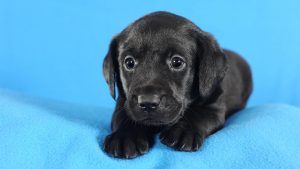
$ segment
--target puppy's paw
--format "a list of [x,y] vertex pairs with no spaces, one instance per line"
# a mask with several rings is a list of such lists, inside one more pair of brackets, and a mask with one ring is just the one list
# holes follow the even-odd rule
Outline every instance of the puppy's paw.
[[203,135],[196,131],[190,128],[186,128],[182,126],[178,125],[175,124],[175,125],[161,132],[159,137],[162,143],[176,150],[181,151],[197,151],[201,146],[204,140],[204,135]]
[[153,144],[153,139],[149,138],[144,134],[137,133],[126,131],[117,131],[105,137],[104,146],[104,151],[113,157],[130,159],[139,156],[148,152],[150,148]]

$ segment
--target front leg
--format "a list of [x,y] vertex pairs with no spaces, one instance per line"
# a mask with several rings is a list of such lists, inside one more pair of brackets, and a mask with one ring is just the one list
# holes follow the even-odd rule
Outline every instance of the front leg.
[[160,137],[161,142],[166,145],[180,151],[195,151],[199,149],[203,142],[205,138],[214,132],[223,127],[225,120],[225,113],[224,109],[214,105],[203,107],[194,107],[187,110],[182,118],[175,124],[167,128],[161,132]]
[[104,151],[110,155],[114,157],[121,158],[128,158],[126,159],[134,158],[143,154],[149,151],[149,149],[153,146],[155,133],[151,129],[144,126],[136,123],[130,119],[129,119],[124,110],[119,111],[117,110],[114,115],[112,122],[112,128],[113,132],[105,138],[104,145]]

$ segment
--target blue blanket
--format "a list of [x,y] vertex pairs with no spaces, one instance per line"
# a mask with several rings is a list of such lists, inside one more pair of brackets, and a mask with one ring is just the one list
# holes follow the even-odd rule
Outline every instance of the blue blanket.
[[95,107],[83,106],[49,100],[44,100],[37,98],[32,98],[13,93],[0,90],[0,169],[21,169],[33,168],[37,169],[58,168],[77,168],[86,169],[101,168],[105,169],[114,168],[122,168],[126,169],[135,168],[168,168],[172,169],[195,168],[207,169],[214,168],[227,168],[234,169],[247,168],[274,169],[279,168],[300,169],[300,109],[298,108],[286,105],[267,105],[256,107],[246,109],[231,117],[227,122],[225,128],[211,136],[207,139],[200,151],[192,153],[184,152],[177,152],[170,149],[163,145],[157,140],[155,146],[145,155],[132,160],[128,160],[114,159],[106,155],[99,146],[101,146],[104,138],[110,131],[109,126],[112,110]]

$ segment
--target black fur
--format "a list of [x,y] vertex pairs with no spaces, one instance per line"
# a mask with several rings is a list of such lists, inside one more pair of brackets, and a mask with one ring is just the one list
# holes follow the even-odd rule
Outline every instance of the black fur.
[[[154,135],[160,132],[159,137],[162,143],[179,151],[194,151],[198,150],[205,138],[222,127],[226,118],[231,114],[244,108],[252,90],[252,79],[249,66],[239,55],[230,51],[221,49],[215,39],[208,33],[201,30],[190,21],[180,16],[166,12],[155,12],[140,18],[125,29],[112,40],[108,53],[104,61],[103,70],[105,78],[109,86],[111,95],[115,98],[117,87],[118,91],[117,103],[112,120],[112,133],[105,138],[104,145],[104,150],[112,156],[122,158],[133,158],[147,152],[154,143]],[[185,65],[181,70],[173,69],[170,65],[170,59],[175,55],[183,58]],[[127,70],[123,60],[129,56],[133,57],[137,63],[133,70]],[[140,104],[141,99],[150,103],[149,107]],[[155,99],[155,104],[151,103]]]

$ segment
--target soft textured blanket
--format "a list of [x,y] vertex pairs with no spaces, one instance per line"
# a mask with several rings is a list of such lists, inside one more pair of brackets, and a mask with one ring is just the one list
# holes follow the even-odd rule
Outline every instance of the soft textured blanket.
[[274,169],[279,168],[300,169],[300,109],[286,105],[267,105],[249,108],[231,117],[227,122],[225,128],[211,136],[206,140],[201,150],[193,153],[183,152],[177,152],[170,149],[163,145],[157,140],[155,146],[145,155],[132,160],[126,160],[116,159],[109,157],[102,151],[101,146],[104,138],[110,131],[109,126],[112,110],[71,104],[34,98],[30,98],[8,92],[0,91],[0,169],[16,169],[38,168],[42,169],[53,168],[77,168],[86,169],[101,168],[105,169],[114,168],[120,168],[127,169],[134,168],[138,169],[143,168],[168,168],[173,169],[194,168],[209,169],[214,168],[243,169],[247,168]]

